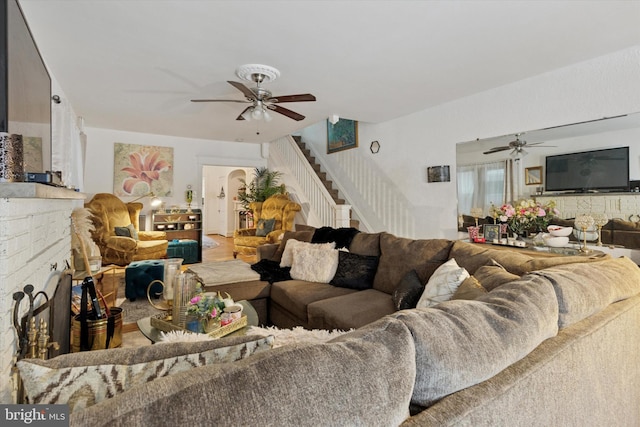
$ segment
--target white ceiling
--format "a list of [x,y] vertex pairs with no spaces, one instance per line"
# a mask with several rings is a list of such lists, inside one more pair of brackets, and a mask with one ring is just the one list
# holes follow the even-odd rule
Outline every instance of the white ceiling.
[[[45,61],[78,115],[84,117],[86,126],[205,139],[256,142],[269,141],[335,115],[364,122],[382,122],[555,69],[640,44],[640,1],[386,1],[102,0],[19,0]],[[289,103],[283,105],[308,117],[300,123],[277,114],[272,123],[261,122],[258,136],[255,123],[234,120],[246,105],[235,103],[191,104],[193,98],[244,99],[241,93],[225,81],[238,79],[234,73],[237,66],[249,63],[265,64],[278,68],[282,77],[266,86],[276,95],[313,93],[318,102]]]

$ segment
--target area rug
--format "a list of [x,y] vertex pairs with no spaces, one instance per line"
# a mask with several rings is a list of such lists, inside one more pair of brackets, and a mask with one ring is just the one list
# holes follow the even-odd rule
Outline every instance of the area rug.
[[205,249],[211,249],[219,246],[220,244],[213,239],[203,234],[202,239],[202,248]]
[[150,304],[147,298],[137,298],[135,301],[131,301],[125,297],[125,280],[124,269],[121,273],[114,274],[113,280],[117,280],[117,289],[116,306],[117,306],[123,309],[123,327],[126,332],[137,329],[136,322],[140,319],[161,313],[162,311],[155,308]]

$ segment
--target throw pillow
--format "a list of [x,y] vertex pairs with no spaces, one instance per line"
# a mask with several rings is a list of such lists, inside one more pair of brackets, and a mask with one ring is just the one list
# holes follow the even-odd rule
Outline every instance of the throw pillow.
[[487,291],[491,291],[497,287],[520,278],[518,275],[509,272],[500,264],[494,260],[492,258],[487,264],[478,268],[474,274],[474,276]]
[[[268,350],[273,346],[273,337],[259,338],[252,337],[237,344],[222,346],[214,341],[190,343],[171,343],[154,346],[151,350],[128,349],[113,349],[106,351],[85,352],[94,354],[73,353],[48,360],[34,359],[24,359],[17,362],[27,395],[31,404],[68,404],[71,412],[86,408],[99,402],[140,384],[197,367],[211,364],[231,362],[245,358],[252,354]],[[120,363],[113,363],[116,359]]]
[[470,277],[464,280],[450,299],[454,300],[458,299],[467,300],[473,300],[487,293],[487,291],[482,285],[474,276],[470,276]]
[[335,286],[359,290],[369,289],[373,287],[373,282],[377,269],[379,258],[375,256],[369,256],[354,254],[346,251],[340,250],[338,256],[338,265],[334,276],[330,283]]
[[126,227],[129,231],[130,237],[134,239],[135,240],[139,240],[139,236],[138,232],[133,225],[134,224],[130,224]]
[[396,310],[410,309],[415,308],[424,290],[424,287],[416,271],[415,270],[411,270],[406,273],[395,290],[392,295],[393,302]]
[[129,228],[127,227],[115,227],[114,229],[116,236],[127,237],[131,237],[131,232]]
[[275,223],[275,219],[260,219],[257,224],[256,231],[256,236],[260,237],[264,237],[274,229]]
[[286,231],[282,234],[282,238],[278,248],[272,257],[271,260],[279,263],[280,262],[288,240],[293,239],[303,242],[310,242],[313,235],[313,230],[307,230],[305,231]]
[[300,246],[317,246],[323,248],[335,249],[335,242],[331,242],[322,244],[314,244],[306,242],[302,242],[295,239],[289,239],[286,243],[285,248],[282,254],[280,262],[280,267],[291,267],[293,260],[293,251],[295,247]]
[[310,244],[302,243],[302,244],[294,246],[290,274],[292,279],[299,280],[322,283],[329,283],[335,275],[338,264],[338,250],[318,244]]
[[463,281],[470,276],[466,269],[459,267],[455,259],[454,257],[437,268],[433,275],[429,279],[424,291],[416,307],[419,308],[431,307],[445,301],[450,299]]
[[349,248],[350,245],[355,235],[360,231],[352,227],[345,227],[336,229],[328,226],[324,226],[315,230],[314,234],[311,241],[313,243],[318,243],[335,242],[335,246],[337,249],[344,248]]

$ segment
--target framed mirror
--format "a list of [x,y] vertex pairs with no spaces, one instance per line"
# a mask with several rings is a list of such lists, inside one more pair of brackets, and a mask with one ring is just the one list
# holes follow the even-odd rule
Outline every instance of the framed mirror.
[[525,185],[538,185],[542,184],[542,166],[537,166],[535,167],[529,167],[525,168]]

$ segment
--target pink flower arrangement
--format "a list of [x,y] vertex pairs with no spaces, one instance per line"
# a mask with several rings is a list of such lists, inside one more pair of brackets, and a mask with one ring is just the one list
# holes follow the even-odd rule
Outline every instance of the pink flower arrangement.
[[207,319],[218,319],[222,314],[224,307],[224,302],[216,296],[209,296],[200,292],[193,297],[190,301],[187,309],[187,313],[195,315],[204,320]]
[[518,201],[515,205],[507,204],[503,204],[498,208],[492,205],[491,212],[493,218],[503,223],[507,223],[512,232],[519,235],[535,227],[539,230],[545,229],[554,215],[558,214],[554,201],[544,204],[538,203],[531,199]]

